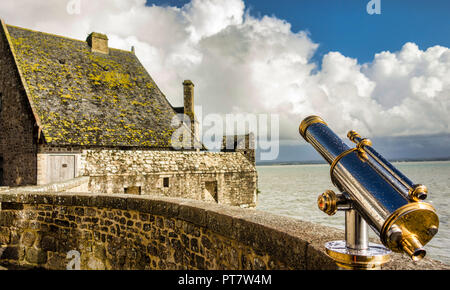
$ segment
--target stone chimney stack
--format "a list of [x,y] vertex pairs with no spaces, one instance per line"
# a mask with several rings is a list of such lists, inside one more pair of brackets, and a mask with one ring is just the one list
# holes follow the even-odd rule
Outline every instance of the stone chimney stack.
[[194,138],[198,140],[198,136],[197,121],[195,116],[194,107],[194,86],[193,82],[189,80],[185,80],[183,83],[184,99],[184,114],[190,118],[191,126],[191,130],[193,134]]
[[194,85],[191,80],[186,80],[183,82],[184,94],[184,114],[190,117],[192,122],[194,119],[195,114],[194,109]]
[[93,32],[87,37],[87,42],[88,44],[91,48],[92,52],[95,52],[107,54],[109,53],[108,41],[108,37],[104,34]]

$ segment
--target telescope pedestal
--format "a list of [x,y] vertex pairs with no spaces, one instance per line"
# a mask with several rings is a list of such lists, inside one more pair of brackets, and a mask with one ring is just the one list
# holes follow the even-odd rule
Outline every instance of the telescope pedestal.
[[353,270],[377,270],[381,269],[381,266],[389,261],[391,251],[387,249],[383,246],[378,244],[369,243],[367,249],[363,250],[355,250],[347,247],[346,241],[333,241],[325,244],[326,252],[336,263],[340,269]]
[[327,255],[331,257],[341,269],[364,270],[377,269],[381,269],[381,266],[389,261],[390,257],[391,251],[381,245],[368,242],[368,229],[367,224],[354,209],[346,209],[345,232],[346,241],[333,241],[325,244]]

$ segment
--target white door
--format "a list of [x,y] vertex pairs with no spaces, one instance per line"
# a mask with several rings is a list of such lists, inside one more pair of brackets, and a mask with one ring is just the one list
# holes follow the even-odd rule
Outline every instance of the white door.
[[48,160],[47,169],[48,183],[62,182],[68,180],[75,178],[75,155],[50,155]]

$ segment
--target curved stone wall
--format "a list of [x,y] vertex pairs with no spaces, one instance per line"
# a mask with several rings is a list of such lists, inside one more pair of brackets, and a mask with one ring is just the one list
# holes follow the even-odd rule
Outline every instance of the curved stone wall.
[[[98,195],[74,193],[39,193],[16,190],[0,193],[0,264],[8,268],[27,267],[53,269],[64,269],[68,267],[84,269],[335,269],[334,263],[325,255],[323,245],[327,241],[343,238],[343,232],[332,228],[258,211],[176,198],[158,198],[146,196],[114,195]],[[447,265],[428,259],[415,264],[406,257],[395,254],[386,269],[450,269]]]

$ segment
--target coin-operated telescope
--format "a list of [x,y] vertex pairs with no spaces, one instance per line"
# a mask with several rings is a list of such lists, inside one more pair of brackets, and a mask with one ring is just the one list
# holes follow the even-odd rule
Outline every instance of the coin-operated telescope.
[[[329,215],[333,215],[339,210],[345,210],[345,241],[337,241],[329,242],[325,245],[328,256],[335,260],[339,267],[347,269],[380,269],[381,265],[389,261],[391,251],[407,253],[414,261],[422,259],[426,253],[423,247],[438,233],[439,220],[434,208],[430,204],[423,202],[427,195],[427,188],[423,185],[415,184],[372,148],[372,142],[368,139],[363,138],[353,130],[348,133],[348,138],[356,144],[356,148],[349,148],[328,126],[323,119],[317,116],[310,116],[303,120],[299,129],[301,136],[317,150],[330,165],[330,176],[333,183],[341,193],[337,194],[330,189],[318,197],[318,207]],[[379,236],[384,246],[368,242],[368,225]]]

